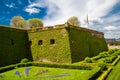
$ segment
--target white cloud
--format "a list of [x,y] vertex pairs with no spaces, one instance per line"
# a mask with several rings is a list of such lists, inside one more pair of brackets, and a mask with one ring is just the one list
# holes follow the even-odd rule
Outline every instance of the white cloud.
[[[73,16],[77,16],[83,24],[85,19],[85,18],[88,13],[90,21],[92,20],[93,22],[97,21],[98,23],[102,23],[101,21],[97,20],[96,21],[96,17],[97,19],[101,19],[99,18],[102,17],[109,13],[113,7],[119,0],[58,0],[60,1],[56,0],[48,0],[40,1],[42,0],[37,0],[36,2],[31,5],[28,6],[46,7],[48,9],[46,17],[44,19],[45,25],[53,25],[61,23],[64,23],[69,17]],[[52,14],[52,18],[51,16]]]
[[103,28],[106,30],[114,30],[119,29],[117,27],[113,26],[108,26]]
[[14,8],[15,6],[15,4],[13,3],[9,4],[4,4],[7,6],[5,7]]
[[119,15],[120,17],[120,12],[117,13],[113,14],[106,18],[105,17],[105,22],[109,24],[109,23],[114,24],[114,23],[117,24],[114,22],[119,21],[120,21]]
[[40,9],[34,8],[25,8],[25,11],[31,14],[35,13],[39,13],[40,11]]
[[107,38],[120,38],[120,26],[108,26],[103,28],[106,30],[104,31],[106,39]]
[[[43,18],[45,26],[47,26],[59,24],[65,23],[69,17],[73,16],[77,16],[81,22],[82,26],[84,26],[88,28],[95,29],[95,30],[100,29],[101,31],[108,30],[112,30],[117,28],[113,27],[115,28],[109,26],[104,28],[105,25],[106,27],[108,22],[109,23],[112,19],[112,21],[114,20],[115,21],[119,19],[118,15],[114,15],[113,17],[106,19],[100,18],[107,15],[118,2],[120,2],[120,0],[36,0],[36,1],[29,3],[31,4],[26,7],[30,8],[34,8],[38,7],[38,8],[42,7],[43,8],[47,8],[47,13],[46,11],[47,15]],[[90,22],[89,26],[87,25],[86,25],[85,21],[86,17],[87,13],[89,18],[89,24]],[[117,17],[114,17],[115,16]]]
[[[30,14],[38,13],[42,10],[38,9],[44,6],[43,4],[45,4],[40,2],[42,1],[36,2],[36,1],[32,3],[30,0],[28,0],[29,5],[26,7],[24,11],[28,12]],[[39,3],[40,3],[40,4],[39,5]],[[36,9],[36,7],[37,7],[37,8]]]

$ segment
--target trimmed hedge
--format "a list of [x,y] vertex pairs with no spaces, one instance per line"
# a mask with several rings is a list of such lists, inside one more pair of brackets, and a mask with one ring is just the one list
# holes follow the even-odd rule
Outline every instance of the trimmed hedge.
[[90,80],[95,80],[101,73],[101,68],[99,67],[97,67],[91,71],[93,72],[91,73],[89,78],[87,79]]
[[1,67],[0,69],[0,73],[11,70],[15,68],[17,66],[15,65],[11,65],[9,66]]
[[90,59],[95,60],[101,59],[100,58],[100,56],[98,55],[96,56],[95,56]]
[[86,70],[91,70],[94,68],[91,66],[87,66],[83,65],[77,66],[79,65],[74,65],[70,64],[72,65],[62,64],[58,64],[44,63],[30,62],[26,63],[20,63],[8,66],[0,68],[0,73],[10,70],[15,69],[17,67],[24,67],[33,66],[46,67],[59,68],[69,69],[73,69]]
[[112,68],[111,66],[110,68],[106,69],[108,70],[104,72],[97,80],[105,80],[110,72],[111,72]]
[[116,64],[120,59],[120,57],[117,57],[112,64],[112,65],[116,65]]

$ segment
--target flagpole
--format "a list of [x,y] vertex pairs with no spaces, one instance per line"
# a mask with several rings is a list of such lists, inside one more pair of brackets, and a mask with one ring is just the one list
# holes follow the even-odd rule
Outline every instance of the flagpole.
[[87,25],[89,28],[89,22],[88,15],[87,13],[86,20]]

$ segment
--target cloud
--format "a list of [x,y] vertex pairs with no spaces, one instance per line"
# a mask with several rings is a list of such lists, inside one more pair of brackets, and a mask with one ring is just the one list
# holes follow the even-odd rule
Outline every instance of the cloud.
[[[45,8],[47,9],[46,16],[45,15],[43,19],[45,26],[47,26],[59,24],[65,23],[69,17],[70,18],[72,16],[77,16],[79,19],[81,23],[81,25],[88,28],[97,30],[102,31],[110,30],[114,30],[118,27],[114,27],[120,25],[120,23],[117,22],[118,25],[116,25],[116,21],[120,20],[119,18],[119,14],[114,15],[108,18],[103,18],[103,17],[108,15],[112,10],[115,5],[120,2],[120,0],[37,0],[33,2],[29,2],[31,3],[26,7],[31,8]],[[89,23],[91,24],[87,25],[85,22],[87,14],[88,14]],[[109,24],[110,26],[107,25]]]
[[119,34],[120,36],[120,26],[108,26],[103,28],[106,30],[104,31],[106,39],[107,38],[120,38]]
[[114,30],[119,29],[117,27],[113,26],[108,26],[103,28],[106,30]]
[[117,13],[109,15],[111,16],[105,17],[104,21],[105,19],[105,23],[110,25],[111,23],[113,25],[114,23],[117,27],[117,24],[120,25],[119,21],[120,23],[120,17],[119,19],[120,12]]
[[40,9],[34,8],[25,8],[25,11],[29,13],[30,15],[34,13],[39,13],[40,11]]
[[[80,19],[81,23],[85,24],[84,23],[84,21],[87,14],[89,15],[89,19],[91,22],[91,19],[93,24],[96,23],[94,24],[98,23],[102,23],[98,20],[96,20],[96,18],[100,19],[102,17],[106,15],[110,12],[114,5],[118,3],[119,0],[83,0],[85,1],[81,0],[64,0],[66,1],[62,0],[57,1],[55,0],[37,0],[36,3],[38,4],[33,3],[33,4],[29,6],[37,6],[39,5],[41,7],[46,7],[48,11],[47,10],[47,14],[44,19],[45,25],[53,25],[61,23],[64,23],[68,18],[72,16],[76,16]],[[51,16],[52,14],[52,18]]]
[[9,4],[5,4],[6,7],[13,8],[15,7],[15,4],[13,3]]
[[[24,11],[28,12],[30,14],[38,13],[42,10],[39,9],[45,5],[43,5],[44,3],[42,5],[41,1],[37,2],[36,1],[34,2],[30,2],[32,1],[28,0],[29,5],[27,7],[26,6]],[[39,3],[40,3],[40,4],[39,5]]]

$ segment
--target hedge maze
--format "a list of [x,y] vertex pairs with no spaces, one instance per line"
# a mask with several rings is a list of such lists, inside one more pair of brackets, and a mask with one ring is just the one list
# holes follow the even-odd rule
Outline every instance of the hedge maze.
[[[100,54],[94,57],[88,58],[87,56],[87,58],[91,60],[91,62],[87,61],[89,62],[85,61],[87,60],[85,59],[82,61],[75,63],[71,64],[67,64],[53,63],[48,63],[38,62],[34,62],[20,63],[4,67],[1,67],[0,69],[0,73],[1,73],[0,75],[8,75],[6,72],[9,71],[9,72],[21,68],[26,68],[26,67],[30,68],[32,66],[47,68],[49,71],[49,68],[54,68],[54,70],[52,71],[59,69],[57,68],[62,69],[64,69],[65,72],[67,68],[67,70],[69,69],[70,71],[75,70],[80,70],[81,72],[81,69],[83,73],[87,71],[89,71],[85,74],[86,76],[81,75],[83,74],[77,75],[75,76],[81,76],[81,78],[74,77],[74,79],[81,80],[110,80],[115,79],[115,77],[114,73],[117,74],[115,73],[120,74],[116,71],[119,71],[116,69],[118,69],[120,61],[119,62],[120,58],[120,50],[116,49],[113,49],[111,50],[104,52],[98,53]],[[71,76],[69,76],[70,78],[60,78],[62,80],[66,79],[70,79],[71,78]],[[109,60],[105,59],[108,58],[113,59],[108,61]],[[116,76],[116,80],[120,77],[118,76]],[[36,78],[33,75],[32,79]],[[54,78],[54,79],[59,80],[59,78]],[[49,75],[53,75],[51,74],[48,72]],[[69,73],[67,74],[71,74],[73,73]],[[27,78],[27,77],[25,78],[26,80]],[[114,67],[115,65],[115,69]],[[19,79],[18,77],[17,79]],[[22,80],[23,78],[21,79]]]

